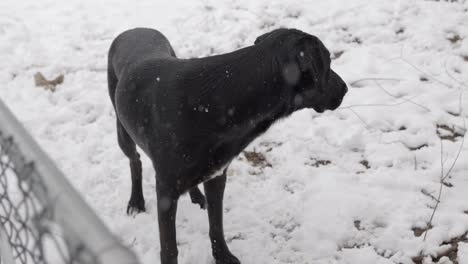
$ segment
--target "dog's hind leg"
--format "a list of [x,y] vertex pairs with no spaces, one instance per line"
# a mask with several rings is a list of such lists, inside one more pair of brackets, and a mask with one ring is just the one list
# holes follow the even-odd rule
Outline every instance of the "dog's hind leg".
[[224,170],[223,175],[216,177],[211,180],[204,183],[204,189],[208,204],[209,230],[209,234],[212,246],[212,254],[216,261],[216,264],[240,264],[240,262],[229,250],[225,241],[223,227],[223,199],[226,180],[226,170]]
[[[125,155],[129,158],[130,162],[130,167],[132,184],[131,195],[127,208],[127,214],[133,214],[145,211],[145,203],[142,190],[142,167],[139,154],[136,149],[136,145],[120,122],[120,121],[117,117],[117,128],[118,142],[121,149]],[[109,60],[107,74],[109,94],[113,105],[115,109],[115,92],[118,84],[118,80],[111,63]],[[109,55],[109,59],[112,57]]]
[[206,209],[206,205],[207,203],[205,197],[197,186],[190,189],[189,192],[192,203],[197,204],[199,205],[201,209]]
[[126,156],[129,158],[130,162],[131,179],[132,183],[131,196],[127,208],[127,215],[136,214],[145,211],[145,202],[142,190],[142,166],[141,162],[140,157],[136,149],[136,145],[120,122],[121,121],[117,120],[117,126],[118,142],[120,147]]

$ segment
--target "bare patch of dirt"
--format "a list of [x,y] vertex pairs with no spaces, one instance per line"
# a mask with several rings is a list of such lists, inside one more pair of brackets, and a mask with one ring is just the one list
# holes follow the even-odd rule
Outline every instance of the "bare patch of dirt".
[[465,135],[461,133],[456,131],[454,126],[450,127],[446,125],[439,125],[438,123],[437,128],[437,135],[443,140],[448,140],[454,142],[455,142],[457,137],[462,137]]
[[453,44],[456,44],[463,40],[463,39],[459,34],[455,33],[452,32],[449,37],[445,38]]
[[447,111],[446,112],[451,115],[456,117],[460,116],[460,114],[455,112]]
[[414,151],[419,150],[425,147],[428,147],[428,144],[425,143],[417,146],[410,146],[406,144],[404,144],[409,150]]
[[324,166],[328,165],[332,163],[330,160],[323,160],[319,159],[311,158],[309,162],[306,163],[306,165],[317,167]]
[[369,164],[368,160],[361,160],[359,163],[365,167],[366,169],[370,169],[371,168]]
[[413,227],[412,230],[414,234],[416,237],[420,237],[422,235],[428,230],[432,229],[432,225],[427,226],[422,228],[418,227]]
[[351,41],[358,44],[362,44],[362,40],[360,38],[356,37]]
[[272,167],[272,166],[267,160],[264,154],[260,152],[256,152],[255,150],[253,151],[244,151],[243,153],[249,163],[253,165],[255,167],[265,168],[266,167]]
[[[453,187],[453,184],[449,182],[445,181],[441,184],[443,184],[445,186],[450,188]],[[450,176],[449,177],[450,179]]]
[[359,220],[355,220],[353,223],[355,228],[360,231],[364,230],[363,229],[361,226],[361,221]]
[[448,241],[443,242],[440,246],[447,246],[444,250],[440,252],[435,256],[429,256],[421,255],[423,254],[413,257],[412,259],[415,264],[422,264],[425,257],[431,257],[432,261],[435,263],[437,263],[444,257],[448,258],[454,264],[459,264],[457,257],[458,253],[458,243],[462,242],[464,243],[468,243],[467,232],[462,235],[458,237],[453,238]]
[[430,80],[428,78],[424,76],[420,76],[419,80],[422,82],[427,82]]

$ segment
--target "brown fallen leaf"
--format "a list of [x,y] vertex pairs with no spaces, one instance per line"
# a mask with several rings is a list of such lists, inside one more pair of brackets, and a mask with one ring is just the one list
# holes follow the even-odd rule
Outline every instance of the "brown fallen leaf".
[[42,73],[38,72],[34,75],[35,83],[35,85],[38,87],[42,87],[47,90],[49,90],[53,92],[55,91],[57,85],[63,83],[64,79],[64,75],[62,74],[59,75],[59,76],[52,80],[48,80],[44,77]]

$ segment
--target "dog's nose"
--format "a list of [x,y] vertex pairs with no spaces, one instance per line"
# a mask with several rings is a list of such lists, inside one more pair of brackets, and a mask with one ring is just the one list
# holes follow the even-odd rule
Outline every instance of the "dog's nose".
[[345,95],[348,91],[348,88],[346,84],[344,83],[342,86],[343,95],[344,93]]

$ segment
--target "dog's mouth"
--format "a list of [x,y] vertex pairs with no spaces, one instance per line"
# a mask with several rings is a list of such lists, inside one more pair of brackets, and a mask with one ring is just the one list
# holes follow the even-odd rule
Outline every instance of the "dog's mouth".
[[332,103],[326,106],[316,106],[312,108],[318,113],[322,113],[326,111],[326,110],[330,110],[332,111],[337,109],[341,104],[343,100],[343,97],[338,97],[340,98],[333,99]]
[[314,110],[318,113],[323,113],[325,110],[325,108],[323,107],[315,107]]
[[335,100],[331,108],[330,109],[330,110],[334,110],[338,108],[341,104],[343,100],[343,97],[340,98],[337,98],[339,99]]

